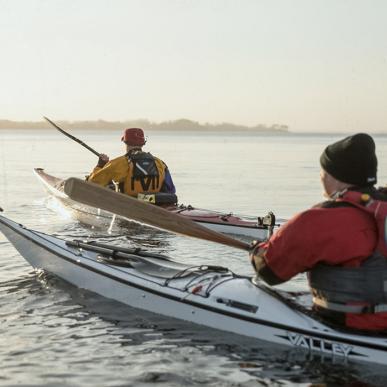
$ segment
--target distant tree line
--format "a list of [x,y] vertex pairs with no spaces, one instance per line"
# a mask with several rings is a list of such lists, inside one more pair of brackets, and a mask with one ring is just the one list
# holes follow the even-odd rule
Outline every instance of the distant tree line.
[[[281,124],[264,125],[260,124],[253,126],[249,126],[227,123],[222,123],[216,124],[206,123],[202,124],[196,121],[185,119],[181,119],[157,123],[144,119],[138,119],[138,120],[116,121],[95,120],[93,121],[53,121],[64,129],[84,129],[98,130],[121,129],[129,127],[139,127],[148,130],[152,130],[191,131],[215,131],[219,130],[228,131],[240,131],[273,132],[280,132],[278,133],[288,132],[288,126]],[[51,128],[51,125],[44,121],[22,121],[0,120],[0,129],[40,129]]]

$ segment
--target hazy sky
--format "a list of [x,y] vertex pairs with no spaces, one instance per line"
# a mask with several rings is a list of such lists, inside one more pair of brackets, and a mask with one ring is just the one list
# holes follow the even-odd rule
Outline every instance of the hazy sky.
[[95,119],[120,120],[142,118],[158,121],[186,118],[203,122],[233,122],[247,125],[280,123],[289,125],[292,131],[354,131],[387,132],[387,0],[233,0],[0,0],[0,119],[40,120],[43,114],[56,119]]

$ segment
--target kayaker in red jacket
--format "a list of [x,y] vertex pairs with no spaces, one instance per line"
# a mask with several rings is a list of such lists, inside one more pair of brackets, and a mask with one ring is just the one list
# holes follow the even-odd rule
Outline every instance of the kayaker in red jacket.
[[382,331],[387,329],[387,257],[375,252],[378,241],[378,230],[374,216],[344,200],[340,199],[347,192],[355,191],[363,193],[360,197],[366,200],[387,200],[387,195],[374,187],[377,181],[377,160],[374,141],[369,135],[360,133],[346,138],[328,146],[321,155],[320,162],[322,168],[320,176],[324,191],[324,195],[328,200],[294,216],[273,235],[269,240],[258,245],[250,257],[258,276],[271,285],[286,282],[299,273],[307,272],[310,286],[314,297],[314,309],[323,317],[332,322],[356,329]]
[[176,191],[168,168],[162,160],[142,150],[146,142],[143,130],[139,128],[129,128],[125,130],[121,140],[126,144],[126,154],[109,161],[109,157],[105,154],[101,154],[97,165],[93,170],[87,180],[103,186],[108,186],[115,182],[119,184],[120,191],[136,198],[139,193],[156,193],[161,192],[171,194],[175,194]]

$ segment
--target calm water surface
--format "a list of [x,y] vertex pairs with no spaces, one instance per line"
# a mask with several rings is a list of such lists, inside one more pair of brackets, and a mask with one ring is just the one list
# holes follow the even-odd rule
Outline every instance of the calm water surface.
[[[154,384],[161,386],[200,385],[228,386],[307,385],[324,383],[328,385],[385,385],[387,370],[376,366],[352,364],[277,346],[201,327],[130,308],[85,291],[79,290],[48,274],[35,273],[4,237],[0,235],[0,386],[144,386]],[[173,175],[181,203],[237,213],[261,216],[272,210],[277,215],[285,218],[321,200],[318,158],[324,146],[343,136],[268,136],[222,133],[196,134],[150,133],[146,149],[165,160]],[[61,177],[84,177],[96,163],[95,155],[55,131],[4,131],[0,132],[0,206],[4,208],[5,215],[30,227],[66,238],[81,237],[146,248],[166,254],[181,262],[222,264],[241,274],[252,273],[246,254],[229,248],[135,226],[131,229],[114,229],[113,233],[79,224],[58,208],[55,202],[48,197],[32,172],[32,167],[44,167],[48,173]],[[123,153],[119,131],[106,134],[81,131],[73,133],[95,149],[115,157]],[[387,183],[387,137],[376,137],[379,160],[379,183]],[[290,289],[306,289],[305,277],[299,276],[285,287]]]

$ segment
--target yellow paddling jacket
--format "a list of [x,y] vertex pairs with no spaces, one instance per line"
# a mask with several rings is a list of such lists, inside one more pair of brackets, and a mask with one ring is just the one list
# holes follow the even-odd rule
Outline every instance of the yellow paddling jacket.
[[119,157],[110,161],[103,167],[96,166],[87,180],[103,186],[107,186],[114,182],[119,183],[120,191],[129,195],[136,197],[138,193],[142,193],[146,192],[153,193],[160,192],[164,181],[167,167],[163,161],[146,152],[137,151]]

